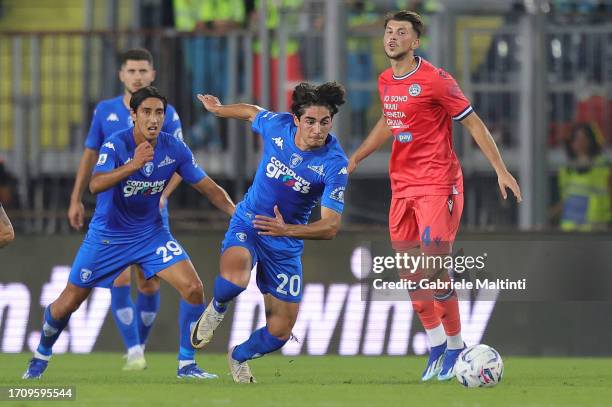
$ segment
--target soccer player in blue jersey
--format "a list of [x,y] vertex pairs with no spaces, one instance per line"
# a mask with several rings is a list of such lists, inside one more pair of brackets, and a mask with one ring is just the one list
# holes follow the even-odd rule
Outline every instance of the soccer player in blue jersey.
[[[238,204],[223,242],[220,270],[214,285],[214,297],[192,330],[191,341],[194,347],[201,348],[211,341],[214,331],[222,320],[229,303],[247,287],[253,265],[257,263],[257,284],[264,297],[267,322],[265,326],[255,331],[248,340],[232,349],[228,355],[231,374],[236,383],[256,382],[246,361],[274,351],[282,347],[289,339],[298,314],[299,304],[302,297],[302,273],[301,256],[303,249],[303,239],[333,239],[339,229],[344,203],[344,194],[348,179],[347,166],[348,160],[337,139],[330,131],[333,118],[344,101],[344,89],[336,83],[326,83],[316,87],[303,82],[294,89],[292,100],[291,113],[275,113],[250,104],[222,105],[217,97],[198,95],[205,108],[220,117],[248,120],[252,123],[252,129],[261,135],[263,142],[263,154],[253,182],[243,201]],[[322,219],[308,224],[311,211],[320,199]]]
[[187,145],[170,134],[161,132],[167,104],[166,99],[153,87],[148,86],[132,94],[130,102],[134,127],[114,134],[102,146],[89,186],[92,194],[98,194],[95,213],[86,236],[74,260],[66,288],[54,302],[46,308],[40,342],[23,377],[27,379],[40,378],[47,366],[52,353],[52,347],[67,324],[71,315],[89,295],[94,286],[110,287],[118,275],[129,265],[138,264],[147,279],[157,276],[177,289],[181,297],[179,312],[179,325],[180,337],[178,377],[211,378],[217,377],[198,368],[194,358],[195,350],[190,343],[190,324],[194,323],[204,310],[203,286],[186,252],[163,225],[159,207],[161,193],[175,172],[211,201],[216,207],[230,215],[234,214],[235,206],[225,191],[209,178],[198,165]]
[[[132,94],[153,82],[156,74],[151,53],[147,49],[137,48],[128,50],[121,56],[119,77],[124,86],[123,94],[114,98],[102,101],[96,106],[85,144],[85,149],[78,168],[69,206],[68,216],[71,226],[77,230],[82,228],[84,219],[84,207],[82,201],[82,196],[94,166],[98,158],[98,154],[104,143],[112,134],[133,126],[129,108],[129,102]],[[111,308],[114,319],[127,351],[127,360],[123,368],[125,370],[140,370],[145,368],[144,347],[160,305],[160,283],[156,277],[146,281],[141,270],[135,265],[133,268],[129,267],[116,279],[111,290],[112,301]],[[173,106],[168,105],[164,121],[161,130],[182,140],[182,132],[180,119]],[[180,176],[176,173],[162,194],[161,204],[164,223],[168,228],[167,196],[180,184]],[[131,269],[137,270],[137,300],[135,305],[131,297]]]

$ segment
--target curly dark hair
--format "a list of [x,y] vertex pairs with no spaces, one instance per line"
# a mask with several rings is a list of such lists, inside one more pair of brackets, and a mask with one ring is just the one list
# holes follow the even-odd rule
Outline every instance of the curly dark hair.
[[332,117],[338,112],[338,106],[345,104],[345,90],[343,86],[335,82],[328,82],[318,86],[315,86],[308,83],[301,83],[295,87],[292,97],[291,111],[296,117],[300,118],[303,114],[306,108],[312,106],[324,106],[328,108]]

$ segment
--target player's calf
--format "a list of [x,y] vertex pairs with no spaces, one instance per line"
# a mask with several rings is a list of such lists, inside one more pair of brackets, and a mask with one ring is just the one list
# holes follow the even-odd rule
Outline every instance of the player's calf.
[[212,339],[215,331],[222,321],[230,301],[246,289],[237,285],[217,275],[214,287],[214,296],[206,309],[191,330],[190,338],[192,346],[196,348],[202,348],[208,344]]

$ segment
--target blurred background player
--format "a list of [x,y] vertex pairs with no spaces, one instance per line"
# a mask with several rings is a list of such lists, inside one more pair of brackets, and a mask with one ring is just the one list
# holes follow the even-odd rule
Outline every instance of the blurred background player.
[[195,362],[193,348],[190,343],[190,324],[196,321],[204,310],[203,286],[187,254],[163,224],[159,208],[160,195],[175,171],[218,208],[229,215],[234,214],[235,206],[225,191],[209,178],[198,165],[186,144],[169,133],[161,132],[168,101],[154,87],[148,86],[135,92],[130,99],[131,115],[135,126],[114,134],[103,145],[89,186],[91,193],[98,194],[96,209],[87,234],[74,260],[66,288],[56,300],[45,309],[44,322],[39,345],[23,378],[28,379],[40,378],[47,366],[52,353],[53,345],[68,322],[71,315],[89,295],[94,286],[109,287],[120,273],[129,265],[138,264],[147,280],[157,275],[178,290],[181,297],[179,312],[180,341],[177,377],[216,378],[200,369]]
[[[303,288],[301,257],[303,250],[303,239],[333,239],[339,229],[344,205],[344,194],[348,178],[346,166],[348,161],[336,137],[330,133],[333,118],[344,101],[345,92],[341,86],[332,81],[316,87],[306,83],[299,84],[293,92],[291,113],[275,113],[250,104],[222,105],[214,95],[198,96],[207,110],[220,117],[251,121],[253,130],[261,135],[263,142],[263,154],[252,185],[232,218],[223,242],[219,274],[215,281],[213,299],[194,327],[191,337],[193,347],[201,348],[211,341],[214,331],[222,320],[230,302],[247,288],[253,266],[257,262],[257,284],[264,297],[267,325],[252,333],[249,339],[231,350],[228,357],[232,377],[236,383],[249,383],[256,382],[246,361],[280,349],[288,340],[297,317]],[[321,199],[321,219],[308,224],[312,209]]]
[[[155,79],[156,74],[151,53],[143,48],[129,49],[121,55],[119,77],[124,86],[124,94],[114,98],[101,101],[96,107],[85,143],[85,148],[78,168],[69,206],[68,217],[72,227],[79,230],[84,226],[84,206],[82,202],[82,196],[94,165],[98,159],[98,152],[109,137],[116,132],[133,126],[129,108],[130,99],[133,93],[151,84]],[[131,297],[131,267],[127,268],[115,281],[111,289],[113,317],[127,350],[127,360],[123,370],[141,370],[145,368],[144,348],[150,331],[160,306],[160,282],[155,276],[149,280],[144,279],[142,271],[135,265],[137,277],[137,300],[135,305]],[[182,132],[180,119],[173,106],[169,104],[161,130],[182,140]],[[169,228],[167,205],[167,198],[180,182],[180,177],[176,173],[162,195],[160,202],[165,227]]]
[[9,218],[4,209],[1,202],[0,205],[0,248],[4,247],[13,241],[15,236],[13,228]]
[[[389,228],[392,245],[395,251],[439,255],[449,254],[458,229],[463,208],[463,176],[452,142],[452,120],[460,121],[468,130],[495,170],[503,199],[507,198],[506,188],[510,188],[520,202],[521,196],[517,182],[507,169],[487,128],[475,112],[452,76],[413,53],[419,46],[419,38],[424,28],[420,15],[410,11],[400,11],[385,18],[384,49],[391,66],[379,76],[378,83],[383,114],[366,139],[350,158],[349,172],[354,171],[360,162],[380,147],[390,136],[394,138],[389,170],[391,180],[392,198],[389,216]],[[461,335],[461,323],[456,293],[452,289],[432,292],[421,290],[411,292],[412,305],[427,333],[430,348],[430,356],[421,380],[429,380],[437,376],[438,380],[448,380],[454,377],[454,362],[465,345]],[[421,278],[449,280],[447,270],[422,270],[411,278]]]

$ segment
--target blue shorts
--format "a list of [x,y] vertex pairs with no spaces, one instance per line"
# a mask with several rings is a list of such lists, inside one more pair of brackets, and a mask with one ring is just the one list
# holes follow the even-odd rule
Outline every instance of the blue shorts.
[[252,257],[252,267],[257,262],[256,277],[257,286],[262,294],[269,294],[282,301],[300,303],[303,291],[302,276],[301,251],[296,255],[296,249],[282,244],[283,238],[276,238],[268,236],[260,236],[253,226],[234,215],[222,243],[221,253],[225,252],[229,247],[240,246],[248,249]]
[[182,260],[189,260],[189,256],[166,228],[159,228],[136,242],[128,243],[109,243],[94,233],[88,232],[74,260],[69,278],[72,284],[82,287],[111,287],[113,282],[121,272],[131,265],[136,264],[140,266],[144,274],[145,278],[149,279],[159,272]]

